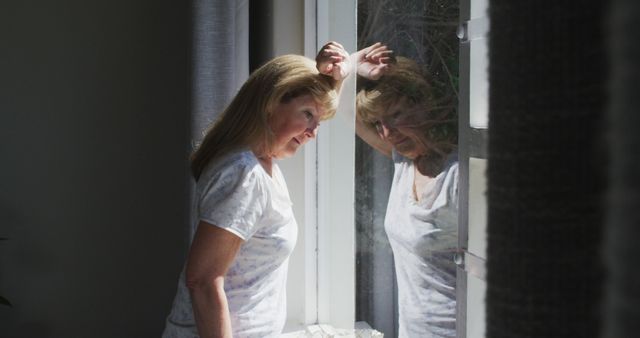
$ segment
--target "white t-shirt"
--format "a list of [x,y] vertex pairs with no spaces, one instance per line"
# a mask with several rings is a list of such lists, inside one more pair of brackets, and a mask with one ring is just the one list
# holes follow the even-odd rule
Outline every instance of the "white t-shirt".
[[[289,194],[282,174],[277,165],[273,165],[272,176],[268,175],[251,151],[245,150],[230,154],[216,161],[205,170],[196,184],[194,206],[197,217],[191,231],[192,239],[198,222],[203,221],[227,230],[243,239],[243,243],[225,277],[225,290],[231,318],[231,324],[234,337],[276,337],[280,335],[286,319],[286,297],[285,293],[288,259],[295,245],[297,234],[297,226],[293,214]],[[171,312],[168,317],[163,337],[198,337],[189,293],[185,283],[185,272],[183,268],[179,281],[177,294]]]
[[412,161],[403,157],[394,151],[393,156],[395,170],[385,220],[385,229],[393,251],[398,287],[399,337],[404,338],[456,337],[455,325],[456,311],[455,289],[456,279],[456,268],[453,258],[457,247],[458,187],[458,164],[456,155],[449,156],[444,170],[429,183],[430,187],[426,188],[419,202],[414,198],[413,185],[415,169]]

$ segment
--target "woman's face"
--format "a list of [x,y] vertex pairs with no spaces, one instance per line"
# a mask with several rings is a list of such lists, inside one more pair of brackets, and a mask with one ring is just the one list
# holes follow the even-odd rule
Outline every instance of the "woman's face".
[[321,117],[326,113],[315,101],[311,95],[307,94],[292,99],[288,102],[278,104],[274,110],[269,124],[274,135],[273,154],[274,158],[283,158],[293,156],[298,148],[305,144],[310,138],[315,138]]
[[421,123],[424,115],[419,106],[412,106],[403,98],[393,104],[380,116],[375,124],[377,131],[381,138],[393,145],[396,151],[405,157],[413,159],[426,154],[428,150],[424,146],[424,142],[419,141],[424,132],[420,130]]

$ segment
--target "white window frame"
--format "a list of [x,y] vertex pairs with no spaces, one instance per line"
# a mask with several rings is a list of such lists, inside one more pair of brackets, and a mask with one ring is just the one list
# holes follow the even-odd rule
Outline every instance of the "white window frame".
[[[299,222],[300,233],[296,249],[291,259],[288,288],[288,317],[284,332],[290,334],[313,324],[325,324],[342,329],[353,329],[355,322],[355,176],[355,76],[351,76],[343,85],[339,110],[335,118],[322,123],[316,141],[311,141],[294,158],[284,161],[281,165],[294,201],[294,211]],[[287,52],[296,53],[296,44],[286,40],[297,40],[296,36],[282,37],[277,34],[280,27],[283,32],[296,25],[303,28],[303,44],[301,52],[312,59],[326,41],[338,41],[350,52],[354,52],[356,47],[356,0],[300,0],[295,6],[302,4],[304,15],[301,24],[290,22],[300,18],[291,17],[286,20],[275,20],[279,13],[274,14],[274,28],[276,44],[276,54]],[[274,0],[274,8],[277,12],[280,6],[292,6],[291,1]]]
[[480,338],[485,336],[486,250],[487,206],[486,193],[486,178],[488,131],[488,83],[487,68],[488,64],[487,43],[489,20],[487,14],[488,0],[460,0],[460,16],[461,24],[458,33],[460,40],[459,148],[460,177],[459,237],[459,254],[456,260],[458,265],[457,294],[457,337],[462,338]]
[[[355,130],[355,74],[344,82],[341,94],[341,102],[336,117],[322,125],[317,142],[317,148],[318,244],[318,321],[340,328],[349,329],[354,328],[355,318]],[[354,52],[357,47],[356,36],[356,16],[357,0],[328,0],[316,2],[317,50],[327,41],[338,41],[350,52]]]

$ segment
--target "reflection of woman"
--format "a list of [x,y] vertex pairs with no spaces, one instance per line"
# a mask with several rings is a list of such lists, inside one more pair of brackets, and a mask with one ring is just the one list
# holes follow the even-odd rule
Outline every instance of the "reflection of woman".
[[334,115],[337,102],[337,88],[348,70],[347,55],[338,43],[328,43],[318,58],[318,68],[333,76],[320,75],[313,61],[301,56],[289,55],[275,58],[254,72],[207,134],[203,142],[192,157],[191,168],[196,181],[196,199],[194,205],[197,222],[192,229],[193,238],[185,268],[181,274],[177,292],[171,312],[168,317],[163,337],[278,337],[285,322],[285,289],[288,257],[296,241],[297,227],[292,211],[286,184],[274,159],[289,157],[311,138],[315,137],[319,121]]
[[359,75],[365,77],[357,96],[357,133],[363,140],[382,153],[392,158],[394,162],[394,173],[385,220],[385,229],[393,251],[398,287],[399,337],[455,337],[455,324],[456,312],[455,291],[456,273],[453,256],[457,246],[457,196],[458,170],[455,125],[450,110],[434,107],[429,87],[416,64],[409,59],[398,57],[395,63],[389,63],[390,55],[385,46],[376,44],[357,53]]

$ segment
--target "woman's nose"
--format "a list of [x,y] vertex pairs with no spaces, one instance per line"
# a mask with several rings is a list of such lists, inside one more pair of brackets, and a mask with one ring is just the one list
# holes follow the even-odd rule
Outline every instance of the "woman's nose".
[[317,134],[318,126],[319,128],[319,123],[315,122],[312,122],[314,123],[305,130],[305,135],[310,138],[315,138]]
[[393,128],[391,127],[385,123],[381,123],[380,133],[382,137],[386,139],[387,138],[393,133]]

